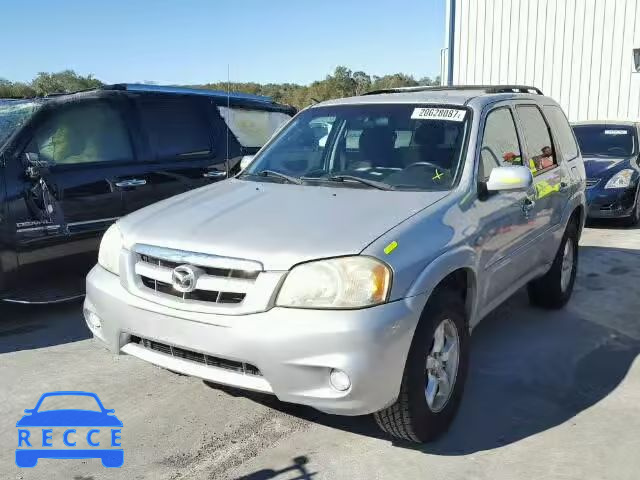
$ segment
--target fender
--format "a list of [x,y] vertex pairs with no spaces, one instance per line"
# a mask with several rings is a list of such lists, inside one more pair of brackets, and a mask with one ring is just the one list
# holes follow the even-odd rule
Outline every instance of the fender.
[[469,246],[465,245],[461,245],[444,253],[429,263],[418,275],[407,293],[407,297],[412,297],[424,295],[424,303],[423,308],[436,287],[449,275],[456,270],[463,269],[472,274],[469,279],[469,288],[467,294],[467,303],[466,307],[469,324],[471,327],[477,323],[476,317],[478,310],[478,260],[475,250]]

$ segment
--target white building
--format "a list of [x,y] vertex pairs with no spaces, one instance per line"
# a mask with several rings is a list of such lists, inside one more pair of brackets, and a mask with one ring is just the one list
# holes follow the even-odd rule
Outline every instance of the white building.
[[640,120],[640,0],[447,0],[447,44],[442,53],[443,83],[455,85],[468,84],[519,84],[536,86],[560,103],[571,120],[617,119]]

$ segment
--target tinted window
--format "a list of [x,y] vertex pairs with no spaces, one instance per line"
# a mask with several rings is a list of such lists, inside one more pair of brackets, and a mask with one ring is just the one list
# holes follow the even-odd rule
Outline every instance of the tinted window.
[[74,164],[94,162],[106,162],[122,160],[129,160],[133,158],[129,136],[119,113],[105,102],[93,102],[67,107],[57,112],[38,128],[34,137],[26,150],[29,152],[38,153],[41,159],[57,164]]
[[144,97],[139,100],[141,118],[149,140],[152,150],[157,158],[190,158],[196,156],[206,156],[211,154],[212,142],[212,135],[205,107],[202,103],[190,99],[170,98],[148,98]]
[[636,140],[634,128],[629,126],[609,125],[576,125],[574,130],[583,155],[610,156],[629,156],[633,154],[636,149]]
[[548,127],[539,109],[534,106],[518,106],[517,109],[523,131],[524,139],[526,146],[526,156],[529,160],[529,166],[533,174],[540,173],[540,171],[552,168],[557,164],[554,150]]
[[480,169],[478,178],[481,180],[487,180],[493,168],[506,165],[522,165],[522,161],[521,152],[513,117],[509,109],[505,108],[500,108],[489,113],[485,124],[480,155]]
[[229,108],[221,106],[219,109],[221,115],[239,142],[243,147],[254,148],[261,148],[281,126],[290,120],[290,116],[284,113],[264,110],[246,109],[233,107]]
[[[306,110],[289,123],[275,141],[266,148],[246,170],[247,176],[265,170],[273,170],[293,176],[322,179],[336,175],[356,176],[366,180],[374,180],[397,189],[442,190],[451,187],[458,171],[468,121],[465,110],[459,107],[443,108],[431,108],[414,105],[350,105],[330,107],[317,107]],[[342,182],[341,186],[362,187],[362,183],[351,182]]]
[[41,107],[43,101],[35,100],[6,100],[0,99],[0,146],[19,128]]
[[578,148],[570,127],[565,115],[560,107],[554,106],[545,106],[544,109],[547,118],[553,127],[556,139],[560,146],[563,156],[566,161],[570,161],[578,156]]

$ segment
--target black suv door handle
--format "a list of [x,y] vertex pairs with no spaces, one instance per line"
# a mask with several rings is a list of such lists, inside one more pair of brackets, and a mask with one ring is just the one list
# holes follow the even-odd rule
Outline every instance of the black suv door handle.
[[226,178],[227,174],[226,172],[222,171],[221,171],[214,170],[203,173],[203,177],[206,178],[210,178],[219,179]]
[[130,179],[126,180],[123,180],[115,183],[116,186],[122,188],[127,188],[141,186],[146,185],[146,180],[142,179]]

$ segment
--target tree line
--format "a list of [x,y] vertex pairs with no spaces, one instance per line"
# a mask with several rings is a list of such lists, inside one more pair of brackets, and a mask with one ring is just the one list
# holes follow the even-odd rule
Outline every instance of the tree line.
[[[379,76],[368,74],[362,71],[353,71],[344,66],[337,66],[333,73],[328,75],[322,80],[315,81],[308,85],[302,85],[291,83],[272,83],[262,84],[254,82],[220,82],[189,86],[192,87],[254,94],[270,96],[277,102],[301,108],[317,102],[335,98],[357,95],[373,90],[420,85],[440,85],[440,77],[424,77],[416,80],[413,76],[401,73]],[[0,98],[26,98],[39,97],[57,93],[66,93],[95,88],[104,84],[91,75],[83,76],[69,69],[61,72],[53,73],[41,72],[30,82],[14,82],[0,78]]]

